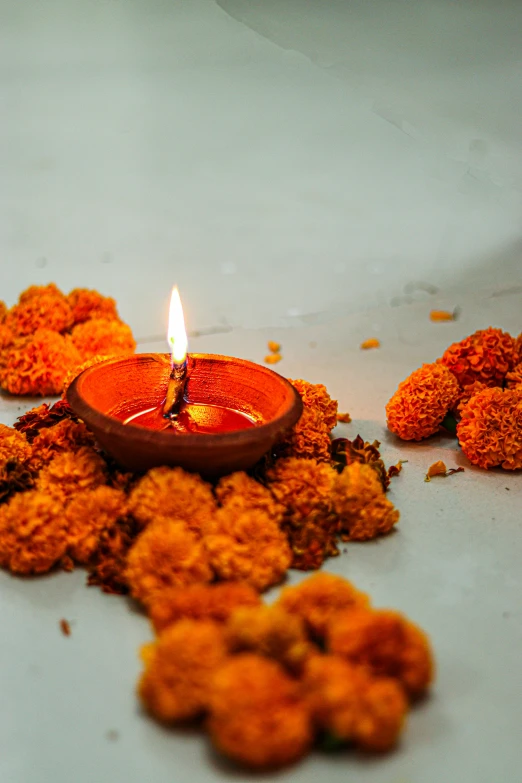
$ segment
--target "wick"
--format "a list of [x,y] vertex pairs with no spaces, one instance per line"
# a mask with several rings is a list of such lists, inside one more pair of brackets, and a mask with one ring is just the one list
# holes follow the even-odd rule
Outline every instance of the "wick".
[[168,385],[167,392],[163,408],[163,416],[171,421],[177,418],[183,398],[185,387],[187,380],[187,361],[186,359],[181,363],[173,363]]

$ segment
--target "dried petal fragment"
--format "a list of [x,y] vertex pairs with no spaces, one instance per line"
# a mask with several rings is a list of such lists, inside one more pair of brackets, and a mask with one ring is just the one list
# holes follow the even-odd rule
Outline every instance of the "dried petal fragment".
[[370,338],[361,343],[360,348],[363,350],[367,350],[372,349],[379,348],[381,345],[380,341],[376,338]]
[[66,401],[60,400],[51,407],[45,403],[32,409],[18,418],[14,425],[15,429],[25,434],[31,444],[40,430],[54,425],[64,419],[68,419],[77,420],[72,410]]
[[267,346],[270,352],[275,354],[280,353],[281,347],[281,346],[278,342],[272,341],[268,341],[268,342]]
[[457,310],[452,311],[454,312],[443,310],[430,310],[430,320],[434,322],[445,322],[452,321],[456,320],[458,312]]
[[264,362],[267,364],[272,365],[270,364],[275,364],[281,361],[283,357],[280,353],[273,353],[266,355],[264,358]]
[[443,461],[439,460],[431,465],[428,469],[425,477],[425,481],[428,482],[435,476],[447,477],[456,473],[463,472],[465,468],[461,467],[454,469],[448,469]]
[[345,412],[346,413],[338,413],[337,416],[337,422],[342,423],[349,423],[353,420],[352,419],[349,413]]
[[357,462],[370,465],[376,472],[385,491],[388,487],[391,480],[379,450],[380,444],[379,440],[374,440],[373,443],[365,442],[359,434],[353,441],[346,438],[338,438],[333,441],[332,446],[332,458],[334,462],[344,466]]

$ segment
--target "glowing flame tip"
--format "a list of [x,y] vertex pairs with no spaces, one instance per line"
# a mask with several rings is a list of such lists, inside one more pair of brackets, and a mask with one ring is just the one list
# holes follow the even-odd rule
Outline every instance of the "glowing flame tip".
[[175,285],[172,290],[169,315],[168,336],[168,344],[171,351],[173,363],[180,364],[185,361],[187,353],[188,342],[185,327],[183,309],[178,289]]

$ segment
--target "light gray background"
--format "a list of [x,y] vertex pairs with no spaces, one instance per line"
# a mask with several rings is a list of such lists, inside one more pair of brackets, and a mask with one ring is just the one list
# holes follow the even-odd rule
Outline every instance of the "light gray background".
[[[377,604],[402,608],[432,633],[440,671],[433,698],[413,713],[400,751],[382,760],[313,757],[277,779],[401,783],[520,781],[521,583],[520,475],[471,470],[450,439],[406,447],[386,435],[382,408],[401,378],[425,360],[435,359],[449,342],[490,323],[520,332],[522,299],[521,182],[522,4],[508,1],[392,0],[264,0],[139,0],[19,2],[0,0],[0,296],[10,304],[25,285],[54,280],[64,288],[91,285],[115,296],[145,350],[163,350],[170,286],[180,284],[190,331],[192,349],[230,353],[261,361],[268,339],[282,339],[285,353],[280,372],[326,383],[356,420],[341,432],[381,438],[386,460],[409,459],[391,494],[402,513],[399,533],[377,543],[347,546],[347,553],[326,565],[371,592]],[[148,623],[123,600],[85,588],[83,573],[23,581],[0,574],[0,780],[4,783],[115,783],[247,780],[213,758],[202,739],[163,730],[141,716],[133,694],[139,645],[149,637]],[[439,457],[467,472],[425,485],[425,468]],[[430,324],[429,308],[462,306],[461,320],[450,324]],[[9,423],[30,403],[1,399],[0,420]],[[382,350],[362,353],[358,344],[371,335],[382,338]],[[72,621],[72,637],[65,639],[57,628],[61,616]]]

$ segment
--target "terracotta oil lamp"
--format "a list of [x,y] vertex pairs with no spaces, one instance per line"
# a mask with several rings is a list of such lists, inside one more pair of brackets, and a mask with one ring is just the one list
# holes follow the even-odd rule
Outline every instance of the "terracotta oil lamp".
[[187,354],[187,340],[181,303],[178,292],[174,289],[171,301],[168,338],[171,354],[138,354],[108,360],[85,370],[69,386],[66,397],[73,410],[93,432],[99,444],[125,468],[139,473],[160,465],[177,466],[212,477],[250,468],[296,423],[302,413],[302,402],[294,387],[285,379],[270,369],[242,359],[210,354]]

